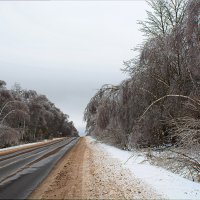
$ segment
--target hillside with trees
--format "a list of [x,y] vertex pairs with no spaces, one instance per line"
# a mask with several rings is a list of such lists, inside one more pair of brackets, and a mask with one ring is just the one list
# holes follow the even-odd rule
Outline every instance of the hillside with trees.
[[171,160],[176,159],[180,161],[180,165],[187,166],[196,173],[200,172],[200,101],[200,0],[148,0],[151,10],[147,12],[147,20],[138,22],[141,26],[141,32],[146,36],[144,43],[137,48],[139,56],[125,62],[123,71],[131,76],[119,85],[105,85],[92,97],[85,110],[84,118],[87,124],[86,128],[88,134],[104,141],[109,141],[116,145],[126,149],[139,148],[171,148],[171,156],[173,151],[176,155],[173,158],[168,155],[167,159]]
[[74,136],[78,136],[78,132],[71,121],[69,121],[69,116],[65,114],[59,109],[44,95],[39,94],[33,90],[25,90],[21,88],[19,84],[15,84],[12,89],[7,89],[5,81],[0,81],[0,148],[16,145],[22,143],[33,142],[45,139],[56,137]]

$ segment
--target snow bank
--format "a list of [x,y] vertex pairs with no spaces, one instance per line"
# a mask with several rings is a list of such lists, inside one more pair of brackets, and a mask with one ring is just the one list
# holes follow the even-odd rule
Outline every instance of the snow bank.
[[[48,139],[41,141],[40,142],[30,143],[19,145],[6,148],[0,149],[0,152],[7,151],[14,149],[18,149],[18,148],[31,146],[42,143],[50,141],[53,141],[51,140],[46,140]],[[56,140],[60,138],[55,138],[52,140]]]
[[[167,198],[172,199],[200,199],[200,184],[198,183],[193,182],[178,175],[166,170],[160,167],[150,165],[146,160],[145,162],[145,157],[141,154],[137,152],[130,152],[122,150],[105,144],[99,144],[101,143],[97,144],[106,152],[111,156],[114,158],[118,159],[123,167],[130,170],[133,174],[136,177],[140,179],[144,182],[149,185],[160,194]],[[90,141],[95,141],[91,137]]]
[[41,142],[30,143],[19,145],[6,148],[0,149],[0,152],[6,151],[19,148],[24,147],[32,146],[33,145],[42,143],[45,141]]

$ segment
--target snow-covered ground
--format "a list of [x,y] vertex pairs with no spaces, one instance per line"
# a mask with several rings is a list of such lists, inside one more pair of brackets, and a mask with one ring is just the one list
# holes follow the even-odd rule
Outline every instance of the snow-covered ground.
[[[19,145],[6,148],[4,148],[0,149],[0,152],[7,151],[20,148],[25,147],[37,145],[43,143],[50,141],[53,141],[51,140],[44,140],[40,142],[31,143],[23,144]],[[60,138],[55,138],[52,140],[56,140]]]
[[[154,166],[150,164],[145,160],[146,158],[141,154],[137,152],[130,152],[126,151],[104,144],[98,143],[99,146],[112,157],[118,159],[123,167],[131,171],[133,175],[144,182],[150,186],[159,194],[163,196],[168,199],[200,199],[200,184],[191,181],[171,172],[164,169],[160,167]],[[91,141],[95,139],[90,138]]]

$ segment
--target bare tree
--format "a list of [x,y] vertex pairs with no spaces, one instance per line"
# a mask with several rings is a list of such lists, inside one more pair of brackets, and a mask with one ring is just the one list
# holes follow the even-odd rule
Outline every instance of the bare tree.
[[140,30],[146,35],[149,37],[152,37],[165,36],[171,32],[171,30],[181,24],[184,18],[185,11],[186,5],[187,0],[149,0],[145,1],[147,2],[151,9],[151,11],[147,11],[147,20],[138,22],[142,27]]
[[0,146],[7,146],[19,143],[20,142],[35,141],[52,136],[55,137],[66,136],[78,136],[78,132],[74,126],[73,123],[68,121],[69,116],[63,113],[60,109],[56,108],[54,104],[48,100],[48,98],[44,95],[38,95],[36,91],[31,90],[29,91],[22,89],[19,84],[15,84],[11,90],[9,90],[5,87],[6,83],[4,81],[0,81],[0,139],[2,139]]

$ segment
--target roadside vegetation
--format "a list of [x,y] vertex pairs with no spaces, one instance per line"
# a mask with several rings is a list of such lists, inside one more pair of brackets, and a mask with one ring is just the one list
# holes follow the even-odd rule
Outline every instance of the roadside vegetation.
[[131,76],[119,85],[105,85],[92,97],[85,110],[84,118],[87,124],[86,128],[88,135],[92,135],[99,139],[129,150],[136,148],[151,149],[151,153],[147,153],[154,163],[161,163],[167,166],[175,160],[177,169],[173,164],[172,168],[181,171],[188,170],[193,180],[200,176],[200,0],[148,0],[151,9],[147,13],[147,20],[138,22],[141,26],[141,32],[146,36],[144,43],[137,48],[138,53],[138,57],[124,62],[124,66],[123,71]]
[[39,94],[33,90],[25,90],[21,88],[19,84],[16,83],[11,90],[6,88],[6,83],[1,80],[0,83],[0,148],[16,145],[20,143],[24,143],[33,142],[40,140],[45,139],[56,137],[71,136],[78,136],[78,132],[71,121],[69,121],[69,116],[65,114],[61,111],[44,95]]

